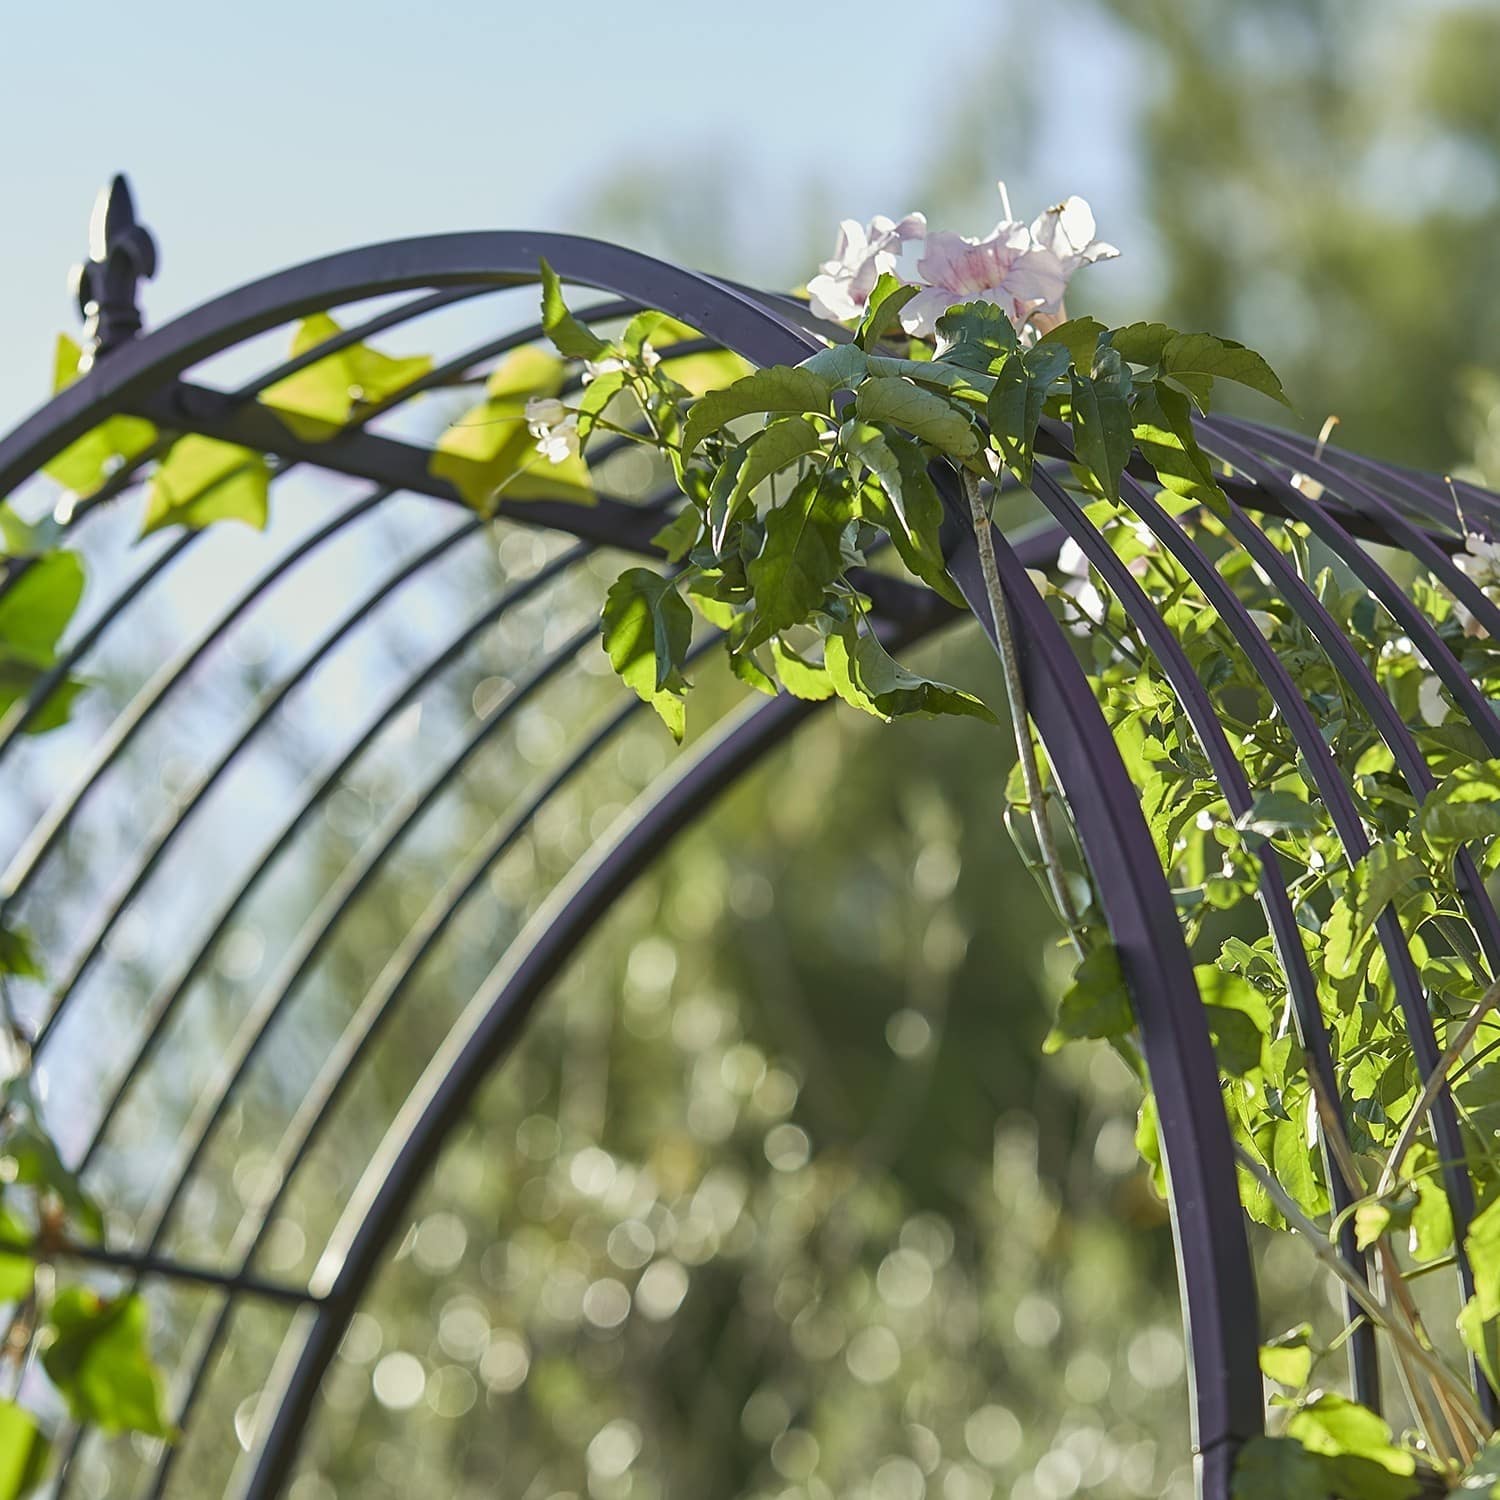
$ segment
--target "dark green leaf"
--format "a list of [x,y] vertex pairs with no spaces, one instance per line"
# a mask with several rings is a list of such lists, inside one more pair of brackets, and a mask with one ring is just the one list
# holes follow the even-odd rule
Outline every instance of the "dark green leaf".
[[1266,361],[1254,351],[1207,334],[1178,334],[1166,343],[1161,356],[1162,373],[1180,378],[1202,375],[1230,380],[1249,387],[1285,405],[1290,406],[1279,379]]
[[697,400],[689,412],[683,434],[683,451],[690,454],[705,437],[728,422],[742,416],[763,413],[828,414],[833,388],[831,383],[805,367],[773,366],[751,373],[722,390],[710,392]]
[[691,641],[693,614],[678,592],[675,581],[643,568],[630,568],[608,590],[601,620],[603,643],[613,668],[638,696],[656,710],[679,742],[684,728],[681,668]]
[[1087,376],[1093,372],[1099,340],[1107,331],[1104,326],[1092,317],[1086,316],[1066,320],[1048,333],[1039,341],[1036,347],[1059,346],[1067,350],[1073,367],[1080,373]]
[[1109,1039],[1125,1036],[1136,1026],[1136,1020],[1128,989],[1115,946],[1106,943],[1090,950],[1075,970],[1071,984],[1062,996],[1056,1021],[1043,1043],[1043,1051],[1053,1053],[1070,1040],[1089,1038]]
[[1130,378],[1117,352],[1108,348],[1099,354],[1096,377],[1083,376],[1075,369],[1071,381],[1072,421],[1075,453],[1080,463],[1092,474],[1106,498],[1119,501],[1119,482],[1134,443],[1129,403]]
[[1245,1444],[1237,1458],[1231,1492],[1233,1500],[1330,1500],[1330,1475],[1326,1462],[1290,1437],[1256,1436]]
[[840,446],[868,468],[879,483],[862,491],[861,508],[866,519],[886,530],[908,570],[958,607],[963,607],[963,598],[947,574],[939,535],[944,517],[943,506],[920,449],[908,439],[852,419],[840,429]]
[[852,389],[865,376],[867,365],[865,352],[854,344],[835,344],[817,352],[797,366],[827,383],[830,389]]
[[876,377],[864,381],[855,394],[855,412],[862,420],[873,423],[890,422],[946,453],[962,458],[974,453],[978,447],[978,439],[967,415],[935,392],[922,389],[908,380],[895,377]]
[[952,308],[936,321],[937,346],[936,360],[992,375],[1006,358],[1019,348],[1019,341],[1013,325],[1005,312],[993,302],[973,301]]
[[819,475],[809,474],[800,481],[786,502],[766,513],[765,540],[760,554],[747,566],[748,579],[755,593],[759,621],[767,633],[784,630],[805,622],[843,566],[839,537],[848,519],[848,500],[838,488],[820,483]]
[[1166,344],[1179,335],[1175,331],[1162,322],[1137,322],[1113,331],[1109,341],[1125,361],[1134,365],[1152,367],[1160,364]]
[[1158,380],[1138,394],[1133,414],[1134,435],[1144,457],[1151,464],[1164,488],[1173,493],[1205,505],[1221,516],[1228,513],[1228,501],[1217,480],[1210,460],[1198,444],[1187,397]]
[[990,723],[998,722],[986,705],[970,694],[912,672],[897,663],[872,634],[857,634],[852,624],[842,632],[830,636],[825,643],[825,664],[836,691],[849,703],[886,720],[913,715],[925,717],[951,715],[978,718]]
[[865,310],[855,331],[855,342],[860,349],[868,350],[898,324],[900,310],[922,290],[919,286],[904,284],[890,272],[882,272],[867,300]]

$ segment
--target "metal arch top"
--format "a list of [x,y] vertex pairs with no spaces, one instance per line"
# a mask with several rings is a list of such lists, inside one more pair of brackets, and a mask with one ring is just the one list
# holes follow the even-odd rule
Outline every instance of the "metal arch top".
[[[1202,1490],[1216,1500],[1227,1496],[1233,1451],[1262,1426],[1253,1282],[1214,1054],[1171,897],[1133,789],[1071,645],[1025,575],[1039,557],[996,536],[1003,582],[1015,618],[1029,705],[1075,815],[1136,1002],[1159,1111],[1191,1358],[1191,1392]],[[397,443],[357,435],[303,446],[247,400],[183,385],[183,373],[202,360],[299,316],[370,297],[403,292],[500,288],[534,282],[543,258],[567,281],[671,314],[756,364],[796,362],[821,345],[793,305],[615,246],[575,236],[493,231],[400,240],[333,255],[264,278],[210,301],[148,334],[130,338],[126,316],[90,370],[0,441],[0,496],[9,492],[97,422],[120,411],[147,414],[167,426],[232,435],[293,461],[436,495]],[[244,1493],[269,1500],[287,1482],[328,1360],[439,1147],[567,957],[621,889],[729,784],[817,710],[782,698],[744,715],[643,803],[616,843],[599,851],[501,960],[398,1116],[346,1210],[319,1271],[316,1302],[287,1346],[268,1426],[253,1455]],[[645,534],[607,511],[532,506],[516,509],[593,542],[640,544]],[[950,494],[947,542],[953,575],[982,623],[989,617],[969,522]],[[883,627],[895,639],[915,639],[949,617],[941,610],[886,608]],[[1273,485],[1247,483],[1236,494],[1278,510]],[[1257,434],[1226,428],[1223,439],[1267,451]],[[141,244],[119,276],[144,264]],[[1431,498],[1413,479],[1406,500]],[[1411,525],[1393,511],[1380,525]],[[1358,511],[1349,526],[1367,523],[1372,512]],[[1349,476],[1332,469],[1329,487]]]

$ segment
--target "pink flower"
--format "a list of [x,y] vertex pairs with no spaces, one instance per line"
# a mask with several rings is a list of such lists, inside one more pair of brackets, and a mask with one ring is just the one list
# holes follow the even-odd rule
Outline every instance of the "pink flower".
[[955,304],[980,300],[1000,306],[1018,327],[1025,323],[1032,311],[1061,296],[1066,284],[1053,258],[1033,250],[1027,225],[1002,220],[987,238],[977,239],[945,231],[929,234],[916,270],[925,287],[902,309],[902,324],[910,334],[931,334],[939,317]]
[[898,266],[908,242],[920,242],[926,234],[925,216],[915,212],[896,222],[878,215],[865,227],[853,220],[843,220],[833,258],[822,264],[820,273],[807,284],[811,307],[816,316],[834,322],[848,322],[859,318],[881,273],[898,273]]

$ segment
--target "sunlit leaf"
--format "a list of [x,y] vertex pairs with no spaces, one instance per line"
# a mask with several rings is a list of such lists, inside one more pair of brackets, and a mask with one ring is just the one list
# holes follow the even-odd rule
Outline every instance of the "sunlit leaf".
[[268,519],[270,469],[263,455],[248,449],[195,433],[178,438],[156,469],[147,492],[141,537],[175,524],[197,531],[220,521],[235,520],[263,531]]

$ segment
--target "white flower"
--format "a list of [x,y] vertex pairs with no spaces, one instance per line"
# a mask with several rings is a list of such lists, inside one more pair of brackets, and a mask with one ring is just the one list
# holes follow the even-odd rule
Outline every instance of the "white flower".
[[527,400],[525,411],[525,420],[529,430],[536,437],[542,437],[546,430],[565,421],[570,414],[569,409],[562,401],[552,397],[534,397]]
[[1067,284],[1078,269],[1102,259],[1116,258],[1120,253],[1116,247],[1097,238],[1095,220],[1088,202],[1073,194],[1032,221],[1029,233],[1033,250],[1041,261],[1048,262],[1044,271],[1040,265],[1033,269],[1039,281],[1052,277],[1057,287],[1055,297],[1050,297],[1032,313],[1032,321],[1045,331],[1065,319],[1063,297]]
[[597,361],[584,360],[582,382],[585,386],[601,376],[627,371],[628,363],[620,358],[611,356]]
[[536,450],[553,464],[560,464],[571,458],[579,458],[580,444],[577,413],[569,413],[564,421],[537,434]]
[[1435,728],[1444,722],[1448,714],[1448,705],[1442,695],[1442,687],[1439,677],[1429,676],[1424,679],[1419,688],[1418,699],[1419,712],[1424,723]]
[[578,414],[554,397],[535,397],[528,400],[525,410],[525,418],[529,432],[537,439],[535,450],[553,464],[559,464],[579,456],[580,446],[578,427]]
[[833,258],[823,263],[818,274],[807,284],[811,309],[816,316],[832,322],[849,322],[859,318],[880,275],[886,272],[898,274],[898,266],[909,244],[919,244],[927,233],[925,216],[915,212],[898,221],[877,215],[866,227],[853,220],[843,220]]

